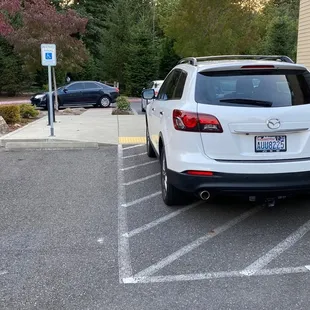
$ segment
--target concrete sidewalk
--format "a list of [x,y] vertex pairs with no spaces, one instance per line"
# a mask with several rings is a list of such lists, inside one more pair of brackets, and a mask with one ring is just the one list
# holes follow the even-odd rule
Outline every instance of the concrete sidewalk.
[[90,109],[80,115],[57,115],[54,125],[55,131],[55,137],[50,137],[50,127],[47,126],[48,118],[44,117],[26,126],[8,134],[0,137],[0,145],[7,149],[32,148],[75,148],[98,147],[102,145],[132,144],[139,143],[145,143],[145,117],[142,115],[125,115],[119,116],[115,115],[111,115],[112,109]]

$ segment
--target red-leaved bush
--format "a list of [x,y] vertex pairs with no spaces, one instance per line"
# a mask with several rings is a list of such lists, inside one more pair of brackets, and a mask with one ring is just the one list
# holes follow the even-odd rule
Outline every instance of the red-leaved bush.
[[[0,35],[5,36],[10,43],[14,46],[14,50],[23,57],[27,66],[33,70],[40,68],[40,45],[43,43],[56,44],[57,48],[57,65],[68,70],[73,70],[81,66],[87,59],[87,53],[85,47],[80,39],[80,35],[84,33],[88,20],[79,16],[75,11],[70,9],[63,12],[58,12],[55,7],[46,0],[23,0],[23,7],[20,0],[0,0]],[[22,26],[15,28],[11,25],[8,17],[15,14],[20,14]]]

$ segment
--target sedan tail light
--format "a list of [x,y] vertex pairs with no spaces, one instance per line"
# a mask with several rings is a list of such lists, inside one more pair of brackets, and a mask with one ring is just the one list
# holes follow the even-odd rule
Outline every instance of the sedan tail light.
[[173,120],[174,126],[176,130],[184,131],[199,132],[218,133],[222,133],[223,131],[222,127],[219,121],[215,116],[207,114],[199,114],[192,112],[188,112],[180,110],[173,110]]
[[116,92],[120,93],[119,92],[119,88],[115,88]]

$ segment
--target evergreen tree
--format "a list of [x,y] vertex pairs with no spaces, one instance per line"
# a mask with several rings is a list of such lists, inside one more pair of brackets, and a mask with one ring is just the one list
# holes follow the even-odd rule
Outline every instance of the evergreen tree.
[[137,24],[132,26],[130,30],[130,42],[127,48],[128,61],[125,64],[125,76],[126,92],[134,96],[140,96],[142,88],[147,86],[148,82],[157,78],[158,76],[158,51],[154,48],[158,46],[153,39],[152,29],[147,18],[142,18]]
[[88,23],[86,28],[86,32],[83,37],[83,40],[92,58],[85,64],[82,76],[88,76],[92,79],[100,80],[104,78],[104,74],[102,68],[103,51],[104,39],[105,21],[108,8],[112,1],[113,0],[75,0],[73,6],[80,14],[88,18]]
[[25,84],[26,79],[25,74],[23,70],[22,63],[21,59],[14,53],[12,47],[5,39],[0,37],[0,73],[1,77],[0,82],[0,91],[12,96],[21,91],[25,89],[25,86],[30,86]]
[[161,48],[159,60],[159,69],[158,78],[160,79],[164,79],[174,66],[176,66],[180,58],[175,52],[174,49],[174,41],[166,37],[162,37],[164,38],[161,38]]
[[297,35],[292,22],[286,15],[281,17],[277,17],[273,19],[268,27],[263,47],[266,54],[283,55],[287,55],[293,58],[296,58],[296,49]]
[[103,51],[103,62],[102,66],[104,73],[104,80],[117,81],[121,84],[121,89],[124,89],[125,85],[125,65],[128,61],[129,57],[128,52],[128,48],[131,39],[130,30],[132,26],[137,22],[137,12],[138,12],[134,6],[134,0],[113,0],[112,5],[108,8],[103,36],[103,42],[100,49]]
[[297,47],[298,27],[299,5],[299,0],[271,0],[266,6],[259,18],[260,19],[261,35],[261,39],[260,48],[258,48],[258,53],[273,54],[280,54],[287,55],[296,60]]

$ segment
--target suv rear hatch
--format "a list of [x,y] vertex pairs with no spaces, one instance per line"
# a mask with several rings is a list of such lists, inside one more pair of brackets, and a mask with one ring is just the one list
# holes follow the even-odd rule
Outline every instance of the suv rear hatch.
[[224,132],[204,132],[200,133],[205,154],[212,159],[233,161],[262,160],[280,160],[310,158],[310,74],[303,66],[283,64],[275,65],[263,65],[242,65],[236,68],[236,64],[219,70],[215,69],[198,72],[196,84],[195,97],[198,115],[207,114],[216,116]]

